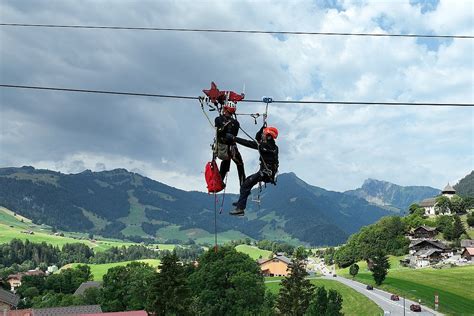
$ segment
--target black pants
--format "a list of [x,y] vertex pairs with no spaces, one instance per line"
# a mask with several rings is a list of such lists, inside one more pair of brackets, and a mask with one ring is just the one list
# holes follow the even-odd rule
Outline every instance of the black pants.
[[266,176],[265,177],[261,171],[258,172],[254,174],[253,174],[246,178],[241,186],[239,199],[237,203],[236,207],[240,209],[245,209],[246,207],[248,198],[251,192],[251,190],[258,182],[268,180]]
[[[230,155],[229,153],[229,155],[236,165],[238,173],[239,180],[239,184],[242,185],[245,179],[245,173],[243,160],[241,155],[237,148],[237,146],[229,146]],[[224,181],[226,175],[230,168],[230,159],[228,160],[222,160],[219,171],[222,181]]]

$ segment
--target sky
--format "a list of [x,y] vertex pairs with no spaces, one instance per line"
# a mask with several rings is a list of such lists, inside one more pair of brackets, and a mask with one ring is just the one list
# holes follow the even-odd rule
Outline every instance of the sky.
[[[24,28],[1,26],[0,31],[0,83],[86,89],[197,96],[214,80],[221,89],[241,92],[245,85],[246,98],[256,100],[268,95],[277,100],[298,100],[400,102],[447,102],[474,103],[474,43],[472,39],[429,40],[412,38],[295,36],[137,31]],[[204,168],[211,155],[210,147],[214,134],[197,101],[23,90],[0,88],[0,167],[27,165],[69,173],[125,168],[181,189],[205,191]],[[425,185],[442,189],[449,181],[452,185],[474,169],[474,108],[453,107],[270,104],[267,123],[279,128],[280,172],[292,172],[310,184],[336,191],[358,188],[367,177],[403,185]],[[474,2],[468,1],[345,1],[341,0],[291,1],[51,1],[1,0],[0,5],[0,23],[103,25],[112,26],[330,32],[405,33],[455,35],[474,35]],[[258,152],[241,147],[247,175],[258,171]],[[264,103],[239,103],[237,111],[245,113],[264,112]],[[228,181],[229,191],[238,192],[236,167],[232,163]],[[260,128],[249,117],[241,117],[242,128],[253,134]]]

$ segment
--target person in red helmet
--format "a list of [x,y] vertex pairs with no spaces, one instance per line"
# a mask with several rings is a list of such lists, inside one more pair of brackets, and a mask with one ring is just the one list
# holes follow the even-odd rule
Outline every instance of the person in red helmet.
[[231,215],[240,216],[245,215],[246,204],[252,188],[259,182],[271,183],[275,184],[275,177],[278,171],[279,164],[278,157],[278,147],[275,142],[278,136],[278,131],[276,127],[273,127],[264,125],[256,135],[255,141],[239,138],[231,135],[227,135],[228,138],[233,140],[237,143],[250,148],[257,149],[260,155],[260,168],[258,172],[246,178],[240,188],[240,195],[238,201],[232,204],[237,208],[229,212]]
[[223,105],[221,114],[215,118],[216,136],[215,154],[221,161],[219,173],[223,182],[226,175],[230,168],[230,161],[233,160],[237,168],[239,180],[241,186],[245,178],[245,173],[243,159],[235,143],[227,137],[228,133],[234,137],[238,135],[240,124],[233,116],[236,111],[236,103],[231,101],[226,101]]

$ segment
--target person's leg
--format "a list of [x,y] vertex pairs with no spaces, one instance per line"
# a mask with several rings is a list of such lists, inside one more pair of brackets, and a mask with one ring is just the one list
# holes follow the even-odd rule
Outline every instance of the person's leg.
[[241,187],[240,192],[239,200],[237,201],[235,210],[230,213],[234,215],[239,215],[243,214],[243,210],[245,210],[247,202],[248,197],[250,194],[252,187],[256,185],[258,182],[262,180],[262,178],[260,174],[260,172],[258,172],[246,178]]
[[220,165],[220,169],[219,171],[222,181],[224,182],[225,177],[230,168],[230,160],[222,160]]
[[237,146],[233,146],[231,151],[232,153],[232,159],[236,165],[238,173],[240,187],[243,183],[245,179],[246,178],[245,173],[244,165],[242,157],[239,151],[238,150]]

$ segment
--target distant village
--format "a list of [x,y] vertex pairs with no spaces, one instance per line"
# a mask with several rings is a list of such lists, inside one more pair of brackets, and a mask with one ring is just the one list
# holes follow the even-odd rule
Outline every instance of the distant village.
[[[449,246],[444,242],[436,238],[439,233],[436,228],[423,225],[412,230],[407,236],[410,240],[409,253],[405,259],[401,261],[402,265],[414,268],[433,267],[442,267],[446,265],[461,265],[474,264],[474,240],[466,239],[460,241],[460,247],[455,249]],[[434,197],[423,200],[419,205],[425,210],[425,216],[430,217],[434,217],[438,216],[436,205],[438,200]],[[443,190],[441,194],[451,200],[456,193],[455,189],[449,184]],[[452,211],[448,208],[443,215],[452,215]]]

